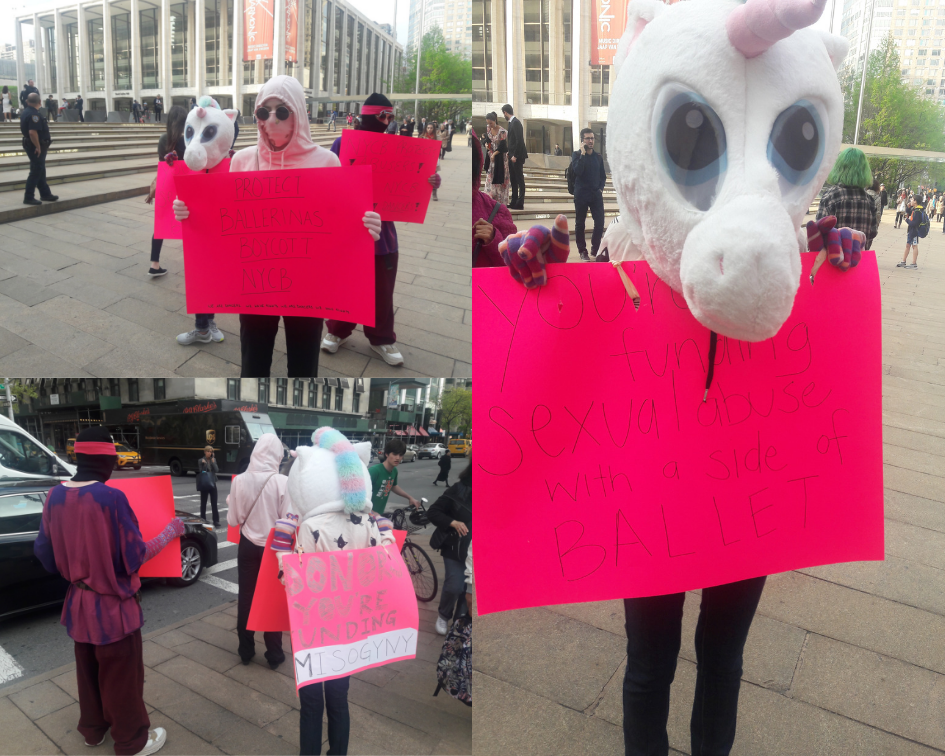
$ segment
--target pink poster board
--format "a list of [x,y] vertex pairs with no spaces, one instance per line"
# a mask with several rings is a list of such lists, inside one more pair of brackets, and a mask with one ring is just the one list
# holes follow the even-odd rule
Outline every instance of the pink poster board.
[[[137,518],[142,537],[146,542],[160,534],[175,515],[173,492],[170,475],[143,478],[109,479],[106,485],[122,491],[127,496],[129,503]],[[180,539],[176,538],[168,543],[160,553],[142,566],[138,573],[140,577],[181,577],[182,571]]]
[[371,165],[373,169],[374,208],[381,216],[382,220],[420,223],[424,222],[432,193],[432,187],[427,180],[435,173],[441,145],[441,141],[396,135],[380,134],[358,130],[343,130],[341,140],[340,158],[343,167]]
[[484,507],[476,549],[478,611],[485,613],[534,606],[667,594],[816,565],[883,558],[880,289],[875,255],[871,252],[850,272],[822,267],[813,287],[807,281],[814,254],[803,254],[803,274],[791,317],[772,340],[751,344],[719,337],[712,385],[705,395],[710,332],[694,320],[685,303],[642,262],[622,264],[642,296],[637,312],[611,265],[551,264],[548,285],[528,292],[503,269],[473,270],[475,404],[477,497]]
[[[191,172],[182,160],[176,160],[172,168],[164,161],[159,161],[158,168],[156,190],[154,205],[155,210],[154,229],[154,237],[158,239],[182,239],[182,223],[175,219],[173,211],[173,201],[176,196],[174,181],[175,176],[185,175]],[[230,158],[224,158],[218,165],[208,171],[208,173],[227,173],[229,169]]]
[[297,687],[350,675],[361,670],[415,657],[419,623],[417,601],[410,576],[396,545],[365,549],[299,554],[284,556],[283,561]]
[[361,218],[372,206],[371,167],[348,168],[317,168],[218,174],[192,174],[175,177],[177,196],[186,203],[191,215],[183,224],[187,312],[226,312],[323,317],[374,325],[374,243]]
[[287,632],[291,630],[288,615],[286,592],[278,578],[279,567],[276,553],[271,547],[274,536],[274,529],[271,529],[265,545],[247,624],[249,630],[265,632]]

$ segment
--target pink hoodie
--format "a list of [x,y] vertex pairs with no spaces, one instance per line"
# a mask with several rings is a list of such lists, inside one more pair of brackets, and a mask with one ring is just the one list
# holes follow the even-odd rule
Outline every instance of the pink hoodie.
[[256,147],[243,148],[232,157],[230,164],[230,172],[239,172],[295,168],[340,167],[340,160],[332,152],[313,143],[310,134],[304,92],[300,83],[293,77],[278,75],[267,81],[262,87],[255,100],[254,111],[270,98],[277,98],[286,104],[294,115],[295,135],[285,148],[277,152],[271,150],[260,132]]
[[[236,527],[242,525],[242,532],[250,541],[259,546],[265,546],[267,538],[277,519],[283,518],[289,510],[290,500],[287,491],[287,476],[278,473],[283,457],[283,444],[275,434],[268,433],[262,435],[256,443],[246,472],[233,478],[227,501],[227,524]],[[258,494],[260,499],[252,506]]]

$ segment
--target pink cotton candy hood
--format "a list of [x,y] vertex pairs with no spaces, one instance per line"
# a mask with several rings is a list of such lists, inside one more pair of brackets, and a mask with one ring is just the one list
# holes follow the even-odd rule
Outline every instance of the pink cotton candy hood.
[[257,143],[260,170],[309,167],[315,153],[324,149],[313,143],[310,133],[304,91],[296,78],[280,75],[272,78],[263,85],[255,101],[254,112],[268,99],[277,98],[283,101],[294,114],[295,135],[285,148],[276,152],[272,151],[260,128]]

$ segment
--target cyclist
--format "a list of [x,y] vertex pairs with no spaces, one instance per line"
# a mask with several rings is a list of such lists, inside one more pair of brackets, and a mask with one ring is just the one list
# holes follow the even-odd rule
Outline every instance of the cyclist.
[[368,468],[372,483],[372,508],[377,513],[383,515],[385,511],[390,493],[392,492],[406,499],[412,507],[417,507],[420,503],[397,485],[397,466],[401,463],[407,448],[403,441],[392,439],[386,443],[384,450],[385,456],[384,461]]

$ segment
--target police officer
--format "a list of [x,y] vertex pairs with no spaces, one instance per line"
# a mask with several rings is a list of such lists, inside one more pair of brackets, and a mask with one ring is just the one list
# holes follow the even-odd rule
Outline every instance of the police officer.
[[19,94],[19,99],[21,103],[21,109],[27,107],[27,99],[30,94],[33,93],[39,94],[39,90],[34,86],[34,80],[30,79],[29,78],[27,86],[24,87]]
[[29,157],[30,165],[30,172],[26,182],[24,204],[31,205],[41,205],[40,201],[35,199],[35,188],[39,188],[41,200],[54,201],[59,197],[52,194],[46,180],[45,160],[51,140],[47,121],[38,111],[42,101],[38,92],[29,93],[20,116],[20,126],[23,137],[23,147]]

